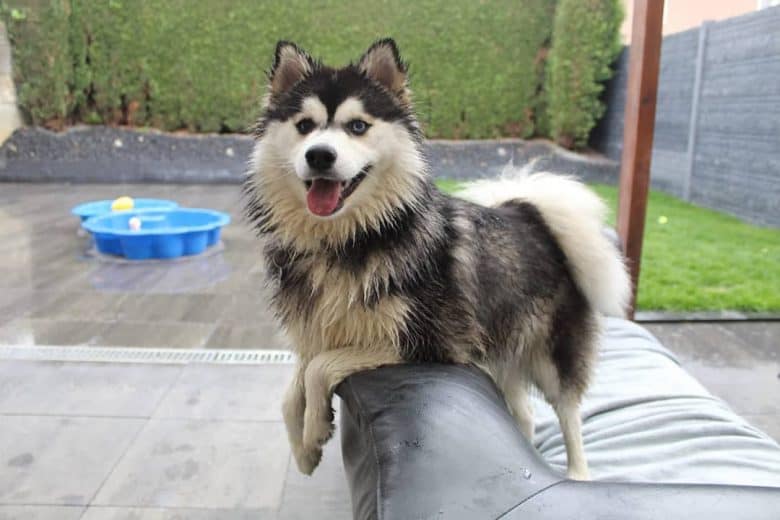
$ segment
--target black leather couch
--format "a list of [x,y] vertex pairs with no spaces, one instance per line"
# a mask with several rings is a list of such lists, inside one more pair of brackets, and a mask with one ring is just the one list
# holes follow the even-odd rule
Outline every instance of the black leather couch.
[[386,367],[354,375],[340,385],[342,454],[352,496],[354,518],[363,519],[614,519],[780,519],[780,447],[766,435],[750,426],[681,369],[675,358],[641,327],[626,321],[609,319],[594,383],[583,405],[584,436],[593,482],[574,482],[564,478],[565,452],[554,415],[537,399],[537,426],[533,446],[520,433],[492,381],[476,368],[446,365],[411,365]]

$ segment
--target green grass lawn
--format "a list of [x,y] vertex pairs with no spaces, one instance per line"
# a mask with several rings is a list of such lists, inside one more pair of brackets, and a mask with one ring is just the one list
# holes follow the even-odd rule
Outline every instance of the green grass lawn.
[[[780,230],[749,225],[736,218],[696,206],[659,192],[652,192],[649,199],[638,296],[638,308],[644,310],[727,310],[780,311]],[[617,205],[617,188],[612,186],[596,185],[592,188],[603,197],[612,210],[612,223]],[[440,181],[439,186],[448,192],[457,188],[458,182]]]

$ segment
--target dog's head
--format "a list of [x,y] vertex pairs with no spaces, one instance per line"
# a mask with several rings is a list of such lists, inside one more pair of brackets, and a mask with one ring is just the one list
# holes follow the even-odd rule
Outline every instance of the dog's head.
[[263,113],[255,128],[256,144],[248,186],[252,197],[249,210],[261,230],[275,230],[290,241],[312,244],[324,242],[336,244],[366,229],[377,228],[400,208],[413,204],[426,170],[420,151],[421,133],[412,109],[407,82],[407,69],[392,39],[376,41],[356,63],[338,69],[325,66],[293,43],[279,41],[269,76],[269,85]]

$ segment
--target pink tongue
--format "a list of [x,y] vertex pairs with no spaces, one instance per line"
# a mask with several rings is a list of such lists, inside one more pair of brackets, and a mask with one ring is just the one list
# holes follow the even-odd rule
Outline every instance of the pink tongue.
[[307,204],[310,211],[316,215],[321,216],[328,216],[334,213],[339,203],[341,191],[341,187],[339,182],[322,179],[315,179],[312,184],[307,193]]

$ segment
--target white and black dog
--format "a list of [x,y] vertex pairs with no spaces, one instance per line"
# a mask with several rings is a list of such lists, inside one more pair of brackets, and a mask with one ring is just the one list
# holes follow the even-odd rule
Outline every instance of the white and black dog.
[[570,478],[586,479],[589,475],[582,444],[579,404],[588,382],[599,332],[599,313],[621,315],[631,289],[621,254],[602,231],[605,208],[599,198],[574,179],[542,173],[474,183],[457,199],[441,193],[433,184],[421,151],[422,133],[414,112],[407,84],[407,69],[392,39],[375,42],[357,63],[340,68],[327,67],[290,42],[277,44],[264,111],[255,128],[256,144],[245,186],[248,216],[262,238],[275,310],[299,357],[296,372],[282,407],[294,456],[301,471],[310,474],[319,463],[323,445],[333,433],[331,399],[335,387],[350,374],[384,365],[408,362],[468,363],[480,367],[498,384],[524,435],[532,437],[533,419],[528,399],[529,385],[536,385],[557,413],[566,445]]

